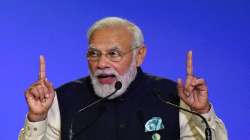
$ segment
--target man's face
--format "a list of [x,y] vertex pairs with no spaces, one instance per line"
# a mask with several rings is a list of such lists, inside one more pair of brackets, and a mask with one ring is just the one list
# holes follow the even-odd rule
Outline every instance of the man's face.
[[[132,51],[131,50],[133,40],[133,36],[131,32],[130,32],[124,27],[114,27],[110,28],[105,28],[97,30],[93,33],[91,37],[89,42],[90,46],[90,48],[94,48],[96,50],[100,51],[102,54],[99,60],[94,61],[88,60],[90,71],[92,75],[95,75],[96,71],[100,70],[113,69],[120,75],[121,75],[125,74],[128,70],[132,61],[133,55]],[[99,83],[102,84],[113,84],[117,80],[115,75],[110,74],[103,74],[105,75],[100,75],[95,78],[97,78]],[[125,53],[125,54],[119,62],[114,62],[107,58],[104,54],[106,54],[111,51],[112,53],[112,50],[119,50],[120,52]]]

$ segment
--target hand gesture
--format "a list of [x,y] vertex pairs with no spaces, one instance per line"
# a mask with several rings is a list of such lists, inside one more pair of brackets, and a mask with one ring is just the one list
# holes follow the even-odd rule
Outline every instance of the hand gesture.
[[204,79],[196,77],[193,74],[192,55],[192,51],[189,51],[187,55],[187,63],[186,70],[187,72],[185,86],[183,84],[182,80],[180,79],[177,80],[178,86],[177,85],[179,96],[192,110],[197,112],[200,113],[205,113],[209,112],[210,108],[210,106],[208,100],[208,89]]
[[52,104],[55,94],[52,84],[47,80],[46,75],[46,69],[45,60],[43,56],[40,56],[40,65],[39,76],[38,81],[33,84],[32,85],[25,93],[26,100],[29,108],[28,117],[29,120],[32,121],[37,122],[35,121],[40,121],[44,120],[47,116],[48,111]]

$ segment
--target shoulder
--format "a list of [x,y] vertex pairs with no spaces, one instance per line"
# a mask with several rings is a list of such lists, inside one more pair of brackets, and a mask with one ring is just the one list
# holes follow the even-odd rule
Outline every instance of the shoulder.
[[159,94],[165,99],[171,101],[174,103],[179,104],[179,98],[177,88],[177,83],[174,81],[163,77],[157,76],[150,74],[145,73],[145,81],[148,81],[147,84],[148,87],[151,87],[152,92],[157,93],[155,94]]
[[59,105],[60,106],[65,109],[66,108],[80,108],[78,107],[83,106],[91,101],[95,100],[96,98],[96,97],[93,93],[93,91],[89,77],[84,77],[79,79],[78,79],[64,84],[56,89],[56,92]]
[[176,90],[177,84],[175,81],[168,79],[163,77],[157,76],[150,74],[145,73],[145,77],[149,82],[150,84],[154,85],[155,88],[161,88],[171,90]]
[[90,84],[90,80],[88,76],[87,77],[83,77],[72,81],[66,83],[57,88],[56,89],[57,95],[59,95],[59,97],[62,93],[65,94],[75,92],[88,88],[89,84]]

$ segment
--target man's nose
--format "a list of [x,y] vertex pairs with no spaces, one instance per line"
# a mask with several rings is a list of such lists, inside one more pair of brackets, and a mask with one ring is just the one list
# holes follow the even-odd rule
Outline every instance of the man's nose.
[[110,62],[108,58],[104,55],[101,55],[98,61],[97,67],[100,69],[110,68],[108,67],[110,67],[109,62]]

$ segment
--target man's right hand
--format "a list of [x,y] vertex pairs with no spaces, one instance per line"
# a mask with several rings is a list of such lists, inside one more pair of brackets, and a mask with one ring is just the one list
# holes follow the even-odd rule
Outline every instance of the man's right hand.
[[39,77],[38,81],[33,84],[32,85],[25,93],[26,100],[29,108],[28,117],[29,121],[35,122],[45,120],[47,116],[48,111],[50,108],[53,102],[53,100],[55,96],[55,92],[53,87],[51,83],[47,80],[46,75],[46,68],[44,56],[40,56],[40,64]]

